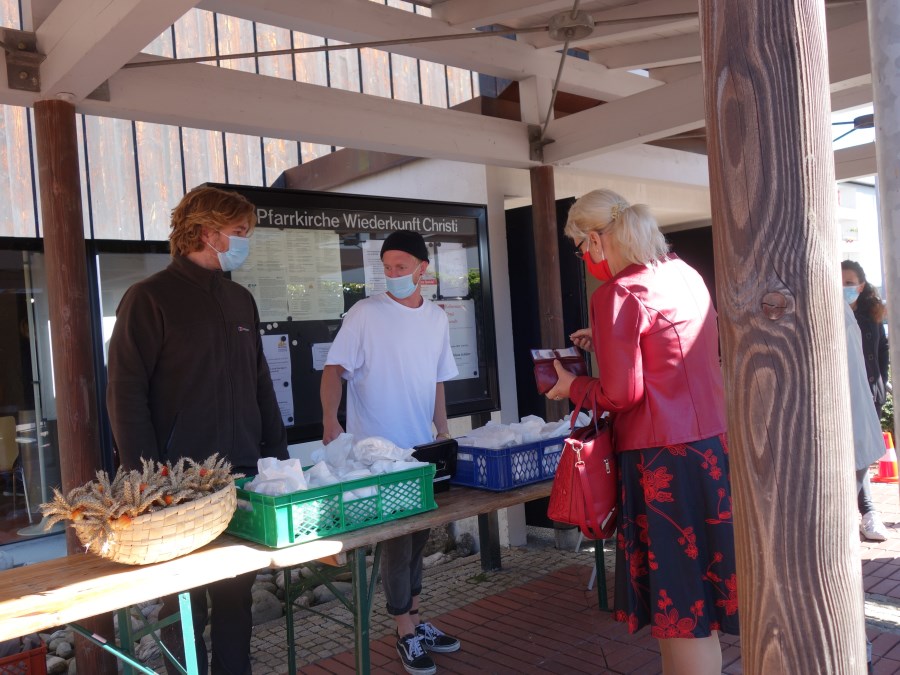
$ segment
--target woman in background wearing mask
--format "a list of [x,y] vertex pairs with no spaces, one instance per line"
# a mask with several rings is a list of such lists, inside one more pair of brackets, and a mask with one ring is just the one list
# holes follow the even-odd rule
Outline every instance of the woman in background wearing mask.
[[[853,311],[861,335],[863,360],[865,364],[866,375],[877,415],[879,420],[886,400],[888,382],[889,350],[887,337],[883,323],[885,308],[875,288],[867,282],[863,268],[856,261],[844,260],[841,264],[844,299]],[[860,531],[865,538],[874,541],[883,541],[887,539],[888,532],[874,508],[867,465],[858,471],[863,473],[861,489],[858,494],[858,506],[861,516]],[[880,447],[879,457],[884,452]]]
[[647,206],[630,204],[610,190],[596,190],[579,199],[571,208],[564,232],[572,239],[589,272],[604,283],[591,295],[589,331],[578,331],[571,336],[576,345],[595,351],[599,377],[575,377],[556,364],[560,381],[546,394],[552,399],[570,398],[573,402],[611,413],[620,474],[620,507],[618,525],[614,618],[627,623],[631,634],[649,624],[660,645],[663,670],[666,675],[720,675],[723,665],[718,633],[738,634],[736,568],[722,380],[715,312],[707,288],[697,272],[669,252],[664,238]]

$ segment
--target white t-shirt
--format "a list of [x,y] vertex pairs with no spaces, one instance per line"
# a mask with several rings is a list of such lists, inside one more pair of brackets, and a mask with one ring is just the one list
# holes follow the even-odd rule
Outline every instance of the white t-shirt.
[[404,448],[432,441],[432,421],[434,414],[436,384],[453,378],[458,372],[450,347],[448,318],[443,310],[426,299],[419,308],[407,308],[384,293],[357,302],[348,312],[328,354],[325,365],[340,365],[346,370],[343,375],[347,382],[347,420],[346,431],[356,437],[381,436]]

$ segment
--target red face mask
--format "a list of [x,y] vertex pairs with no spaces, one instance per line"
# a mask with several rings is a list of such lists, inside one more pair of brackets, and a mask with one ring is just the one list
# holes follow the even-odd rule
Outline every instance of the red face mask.
[[608,260],[604,258],[603,260],[598,263],[594,262],[589,252],[584,255],[584,259],[588,272],[598,280],[602,282],[606,282],[613,278],[613,274],[609,266]]

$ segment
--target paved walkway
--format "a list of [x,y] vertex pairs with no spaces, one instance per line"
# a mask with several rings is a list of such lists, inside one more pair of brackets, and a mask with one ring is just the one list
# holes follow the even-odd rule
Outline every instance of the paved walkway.
[[[635,638],[598,607],[597,593],[586,588],[593,564],[593,553],[587,548],[578,553],[555,550],[546,539],[529,540],[528,548],[503,550],[503,571],[482,574],[477,555],[428,570],[423,597],[428,619],[464,640],[463,649],[454,654],[435,655],[439,674],[573,673],[655,675],[660,672],[658,648],[646,629]],[[872,642],[875,674],[900,673],[900,500],[897,485],[874,484],[874,498],[892,535],[886,543],[861,542],[866,598],[867,634]],[[348,675],[353,672],[352,631],[314,615],[298,614],[299,672],[305,675]],[[285,674],[284,620],[258,626],[254,631],[254,674],[259,675]],[[405,673],[395,653],[392,627],[382,611],[383,598],[376,593],[371,630],[372,673],[377,675]],[[723,672],[731,675],[742,674],[739,639],[723,635]],[[343,607],[334,603],[326,607],[328,613],[346,621],[351,618]],[[612,587],[612,550],[607,550],[608,586]]]

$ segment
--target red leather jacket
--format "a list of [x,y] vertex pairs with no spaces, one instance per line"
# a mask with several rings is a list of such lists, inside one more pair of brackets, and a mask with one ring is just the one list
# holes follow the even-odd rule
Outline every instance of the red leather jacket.
[[[704,282],[695,270],[672,254],[655,265],[630,265],[595,291],[591,298],[590,317],[594,349],[598,365],[600,385],[594,389],[596,407],[614,414],[613,432],[616,450],[623,451],[690,442],[719,435],[726,431],[722,377],[719,360],[716,314]],[[576,404],[584,398],[591,378],[582,376],[572,383],[569,396]],[[590,401],[584,401],[584,408],[590,408]]]

